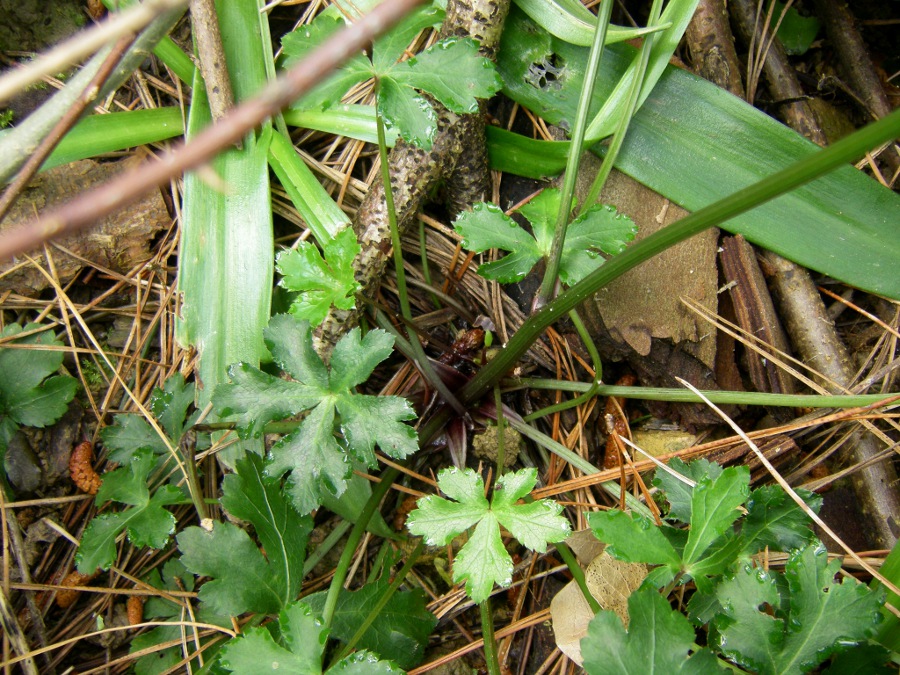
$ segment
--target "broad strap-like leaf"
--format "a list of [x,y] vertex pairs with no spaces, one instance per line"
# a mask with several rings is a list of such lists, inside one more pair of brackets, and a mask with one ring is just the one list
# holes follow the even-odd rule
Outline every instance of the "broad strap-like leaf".
[[352,309],[355,305],[355,295],[360,287],[354,276],[352,263],[360,249],[352,228],[347,227],[324,244],[322,254],[312,242],[305,241],[298,244],[296,249],[289,249],[278,254],[275,267],[282,276],[280,283],[283,287],[298,294],[291,307],[291,313],[314,324],[320,324],[332,305],[340,309]]

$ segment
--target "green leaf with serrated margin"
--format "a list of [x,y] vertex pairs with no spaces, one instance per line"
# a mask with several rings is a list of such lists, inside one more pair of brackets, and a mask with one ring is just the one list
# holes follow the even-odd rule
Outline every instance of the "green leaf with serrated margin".
[[137,414],[121,414],[115,416],[113,425],[106,427],[100,431],[100,437],[109,454],[108,459],[113,462],[124,464],[129,462],[135,453],[143,449],[148,449],[157,455],[165,454],[168,450],[162,439],[144,418]]
[[[745,552],[752,556],[767,546],[772,549],[786,551],[802,548],[812,542],[815,537],[809,517],[779,485],[766,485],[752,491],[747,505],[748,513],[743,522],[742,533],[745,539]],[[797,492],[812,510],[817,513],[821,507],[822,499],[819,495],[798,488]]]
[[380,80],[377,97],[377,109],[388,129],[395,129],[404,140],[426,150],[431,150],[437,130],[437,116],[431,104],[422,96],[390,78]]
[[282,601],[285,606],[296,597],[300,590],[309,534],[313,528],[310,516],[301,516],[284,496],[279,480],[264,475],[263,459],[254,453],[249,453],[236,463],[236,473],[226,476],[223,482],[222,506],[232,515],[252,524],[269,561],[270,576],[282,587]]
[[320,324],[332,305],[340,309],[352,309],[355,305],[355,295],[360,287],[354,276],[352,262],[360,250],[353,228],[347,227],[325,243],[321,253],[313,243],[306,241],[299,243],[296,249],[283,250],[277,257],[276,266],[282,277],[279,283],[285,288],[298,294],[291,307],[291,313],[314,324]]
[[638,229],[632,220],[609,205],[596,204],[588,209],[568,225],[561,255],[559,277],[566,285],[571,286],[577,283],[598,267],[604,261],[599,256],[600,252],[610,255],[621,253],[629,242],[633,240]]
[[696,638],[693,628],[684,616],[671,608],[667,600],[652,588],[641,587],[630,595],[628,602],[629,628],[627,632],[615,612],[607,610],[600,611],[589,624],[587,636],[580,641],[585,671],[590,675],[666,675],[687,672],[701,672],[695,659],[707,665],[710,657],[702,651],[688,658]]
[[480,265],[477,272],[486,278],[495,280],[501,283],[514,283],[522,280],[530,271],[542,255],[534,238],[503,212],[498,206],[486,203],[476,203],[470,211],[463,212],[455,221],[454,228],[463,238],[463,246],[472,251],[480,253],[492,248],[496,248],[510,252],[500,260]]
[[[460,550],[453,567],[453,578],[455,582],[465,581],[467,594],[476,602],[482,602],[490,593],[495,583],[505,587],[511,583],[512,561],[504,546],[500,535],[499,522],[503,521],[514,535],[516,528],[525,540],[521,542],[533,550],[545,550],[547,542],[561,542],[570,532],[569,523],[558,513],[562,510],[542,499],[531,504],[519,505],[513,503],[534,485],[536,474],[532,468],[497,478],[500,489],[495,492],[490,506],[484,496],[484,485],[480,476],[470,469],[462,471],[454,467],[439,472],[438,487],[456,501],[452,502],[434,494],[419,500],[417,509],[410,513],[406,526],[412,533],[423,536],[429,545],[443,545],[475,524],[475,529]],[[529,516],[536,517],[536,522],[529,525],[523,521]]]
[[490,61],[479,55],[477,42],[470,38],[451,37],[440,41],[416,56],[393,67],[388,75],[396,82],[431,94],[447,108],[457,114],[474,113],[478,111],[478,99],[490,99],[502,86],[502,81]]
[[443,20],[445,13],[440,7],[433,5],[426,5],[410,12],[397,25],[375,41],[373,52],[373,65],[380,72],[384,72],[390,69],[401,58],[416,36],[425,28],[439,26]]
[[691,526],[683,554],[684,563],[689,572],[691,564],[700,559],[708,547],[730,527],[741,514],[738,509],[749,498],[749,469],[742,466],[725,469],[714,481],[707,478],[701,479],[693,490],[691,501],[692,507]]
[[195,398],[195,383],[185,383],[182,373],[177,373],[166,380],[162,389],[155,389],[151,398],[150,408],[162,427],[174,444],[178,443],[183,434],[188,408],[194,404]]
[[597,538],[602,542],[606,543],[608,552],[618,559],[629,562],[666,565],[677,570],[681,567],[681,557],[663,533],[661,528],[638,514],[628,514],[618,510],[588,513],[588,523]]
[[[404,668],[413,668],[421,662],[428,639],[437,622],[433,614],[426,609],[425,597],[419,588],[411,591],[395,592],[389,601],[376,616],[357,644],[361,648],[370,650]],[[378,579],[369,582],[357,591],[341,590],[332,621],[332,636],[346,642],[353,638],[374,607],[390,586],[387,564]],[[327,593],[323,591],[304,598],[314,611],[322,612]]]
[[106,474],[94,501],[98,506],[109,501],[121,502],[133,507],[120,512],[108,513],[93,518],[84,532],[76,559],[78,570],[83,573],[91,573],[98,568],[108,569],[116,557],[115,540],[122,531],[126,530],[129,540],[137,547],[163,548],[175,530],[176,521],[173,515],[163,507],[182,501],[185,496],[172,485],[164,485],[155,490],[151,496],[148,481],[149,474],[155,462],[152,452],[143,449],[132,458],[129,465]]
[[[684,523],[690,522],[691,512],[691,495],[694,488],[664,470],[657,470],[652,483],[665,492],[665,496],[670,505],[668,517]],[[687,463],[679,458],[674,458],[667,463],[671,469],[696,483],[705,477],[715,479],[722,473],[722,467],[703,458]]]

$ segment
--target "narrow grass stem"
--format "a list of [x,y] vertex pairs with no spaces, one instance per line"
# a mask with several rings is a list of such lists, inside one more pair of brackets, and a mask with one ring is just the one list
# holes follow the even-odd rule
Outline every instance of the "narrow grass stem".
[[584,570],[582,569],[568,545],[563,542],[555,543],[556,551],[560,556],[572,575],[573,579],[579,587],[585,599],[595,614],[599,612],[602,608],[593,596],[587,586]]
[[[602,164],[581,207],[582,211],[597,202],[601,191],[613,167],[624,140],[632,118],[638,106],[639,99],[643,86],[652,48],[657,38],[658,33],[653,33],[646,36],[641,49],[637,57],[638,60],[629,92],[627,102],[608,150],[604,157]],[[655,27],[659,22],[662,6],[661,0],[654,0],[651,10],[647,27]]]
[[497,456],[495,477],[499,477],[504,472],[505,468],[506,455],[505,448],[505,419],[503,412],[500,387],[495,385],[494,390],[494,398],[497,420]]
[[[782,394],[753,392],[719,391],[702,391],[704,397],[718,404],[757,405],[784,407],[848,408],[869,406],[884,401],[889,404],[897,398],[897,394],[826,395]],[[506,391],[526,389],[556,390],[574,392],[586,392],[594,389],[597,395],[641,400],[664,401],[674,403],[702,403],[703,399],[689,390],[672,388],[629,387],[610,385],[599,385],[561,380],[553,380],[537,378],[523,378],[508,381]],[[524,420],[529,421],[531,416]]]
[[493,618],[491,609],[490,596],[480,603],[479,607],[481,615],[482,631],[485,659],[489,675],[502,675],[499,662],[499,658],[494,631]]
[[[512,368],[544,331],[558,319],[608,283],[666,249],[697,234],[805,184],[863,155],[866,151],[900,135],[900,109],[841,140],[738,192],[697,211],[638,242],[610,260],[530,317],[511,338],[507,344],[460,392],[460,400],[467,406],[481,398],[501,378]],[[429,420],[420,431],[421,440],[426,443],[437,434],[449,418],[449,411],[443,411]]]
[[569,153],[554,234],[544,276],[535,303],[536,310],[548,302],[555,292],[558,281],[560,263],[567,227],[572,211],[572,204],[579,164],[587,126],[587,121],[595,83],[603,53],[613,2],[607,1],[600,4],[591,50],[589,54],[583,86],[581,90]]
[[394,468],[388,468],[382,475],[379,483],[373,487],[372,494],[360,513],[359,517],[349,535],[345,548],[337,565],[326,598],[323,609],[323,621],[325,626],[330,628],[339,596],[351,564],[354,553],[365,531],[368,524],[386,493],[399,475],[400,471]]

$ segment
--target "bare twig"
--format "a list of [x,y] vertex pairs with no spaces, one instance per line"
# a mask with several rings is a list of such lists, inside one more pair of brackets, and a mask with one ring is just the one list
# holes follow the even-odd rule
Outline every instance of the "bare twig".
[[6,215],[18,196],[31,180],[47,157],[76,122],[97,97],[104,83],[111,74],[134,39],[134,34],[127,34],[122,36],[107,56],[97,73],[81,94],[29,158],[17,176],[0,198],[0,223]]
[[80,230],[135,199],[146,191],[167,182],[184,171],[200,166],[228,146],[240,140],[243,135],[305,93],[335,68],[397,22],[423,0],[387,0],[370,13],[333,36],[283,76],[263,89],[258,96],[236,108],[219,123],[207,128],[188,144],[183,144],[162,156],[158,161],[146,163],[99,188],[83,195],[39,218],[17,227],[0,238],[0,259],[5,259],[32,249],[50,239]]
[[139,32],[162,14],[174,10],[183,9],[187,4],[187,0],[147,0],[129,9],[112,15],[105,21],[75,36],[29,64],[13,70],[0,79],[0,103],[4,102],[32,83],[44,76],[64,70],[100,48],[126,34]]
[[218,123],[234,105],[234,97],[223,48],[214,0],[190,0],[190,8],[194,37],[200,62],[200,68],[204,79],[212,120]]

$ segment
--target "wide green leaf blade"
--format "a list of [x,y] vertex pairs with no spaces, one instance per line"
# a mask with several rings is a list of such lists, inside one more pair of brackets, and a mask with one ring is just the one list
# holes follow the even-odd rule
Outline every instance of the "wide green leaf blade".
[[477,604],[488,598],[495,583],[503,587],[508,586],[512,581],[513,562],[503,545],[497,518],[490,512],[483,516],[466,543],[460,550],[453,564],[453,581],[459,583],[464,581],[467,594]]
[[437,116],[431,104],[413,90],[390,78],[385,78],[379,83],[377,98],[379,112],[382,116],[387,128],[396,130],[403,139],[427,151],[431,149],[437,130]]
[[178,547],[182,552],[182,561],[187,569],[198,575],[213,577],[201,586],[199,598],[215,611],[232,616],[236,616],[248,611],[273,614],[283,607],[283,586],[271,574],[268,564],[258,547],[242,529],[229,522],[215,522],[211,531],[198,527],[188,527],[177,536]]
[[691,499],[692,507],[690,530],[683,554],[684,563],[689,571],[691,563],[700,559],[703,554],[713,541],[722,536],[741,514],[738,509],[749,498],[749,471],[745,466],[727,468],[714,481],[707,478],[701,480],[693,490]]
[[276,643],[266,627],[254,627],[246,631],[243,635],[228,642],[222,649],[220,659],[221,666],[236,675],[254,675],[267,672],[276,673],[286,672],[298,675],[321,675],[321,665],[295,654]]
[[[694,211],[736,192],[816,151],[816,147],[783,125],[717,87],[682,70],[670,67],[665,70],[652,94],[635,115],[616,167],[687,209]],[[886,273],[900,257],[900,240],[893,236],[893,225],[900,217],[900,197],[849,166],[724,223],[723,227],[803,265],[869,291],[900,299],[900,277]],[[588,51],[551,38],[523,16],[512,12],[506,23],[498,64],[508,95],[553,123],[573,120]],[[493,167],[514,172],[527,170],[543,176],[563,169],[561,145],[516,139],[509,158],[503,154],[505,131],[490,129]],[[606,51],[591,110],[597,109],[632,57],[633,49],[617,45]],[[545,87],[528,75],[529,61],[539,66],[553,60],[559,70],[552,87]],[[790,214],[790,227],[785,227],[784,214]]]

